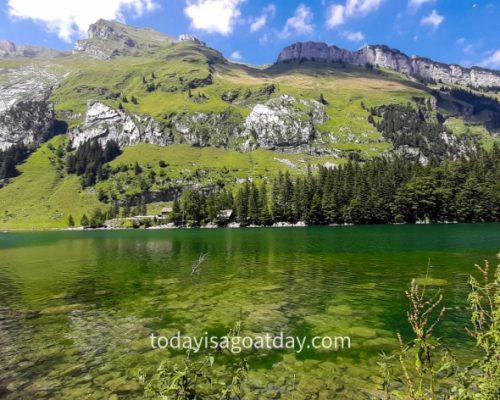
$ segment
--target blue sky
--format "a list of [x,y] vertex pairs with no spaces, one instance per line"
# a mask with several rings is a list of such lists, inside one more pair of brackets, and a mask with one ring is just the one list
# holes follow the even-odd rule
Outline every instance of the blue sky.
[[352,50],[357,49],[365,44],[386,44],[410,55],[416,54],[449,63],[459,63],[467,66],[476,65],[500,69],[500,37],[497,26],[500,19],[500,0],[318,0],[312,1],[288,0],[284,1],[256,0],[0,0],[0,38],[13,40],[18,43],[34,44],[61,49],[71,49],[75,40],[84,37],[88,25],[99,18],[116,19],[135,26],[152,28],[174,37],[184,33],[192,33],[234,60],[253,64],[272,63],[282,48],[294,42],[311,40],[322,41]]

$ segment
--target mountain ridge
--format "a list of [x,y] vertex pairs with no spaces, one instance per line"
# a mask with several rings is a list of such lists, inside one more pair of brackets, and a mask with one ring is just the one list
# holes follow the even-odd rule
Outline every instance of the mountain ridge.
[[416,56],[409,56],[397,49],[384,45],[368,45],[356,51],[351,51],[321,42],[298,42],[284,48],[278,56],[277,63],[306,60],[312,60],[334,62],[339,62],[355,66],[370,65],[374,67],[387,68],[406,75],[424,80],[452,84],[457,84],[468,87],[483,88],[500,87],[500,71],[492,70],[474,66],[470,68],[463,67],[457,64],[448,64],[435,61],[429,58]]
[[30,45],[18,44],[10,40],[0,40],[0,59],[5,58],[52,58],[64,55],[66,53],[52,49],[38,46]]
[[[409,56],[402,51],[383,44],[367,45],[356,51],[351,51],[323,42],[309,41],[294,43],[286,47],[279,53],[276,63],[306,60],[313,60],[345,63],[349,65],[362,66],[369,64],[375,67],[387,68],[417,79],[480,88],[500,87],[500,71],[474,66],[468,68],[455,63],[447,63],[436,61],[424,56]],[[205,47],[206,43],[191,34],[182,34],[177,39],[150,28],[142,28],[130,26],[117,21],[100,19],[89,26],[87,39],[78,40],[75,44],[73,54],[84,54],[93,58],[104,60],[125,56],[137,56],[143,51],[148,51],[182,42],[190,42]],[[64,52],[38,46],[24,45],[19,45],[9,40],[0,40],[0,58],[50,58],[69,54]]]

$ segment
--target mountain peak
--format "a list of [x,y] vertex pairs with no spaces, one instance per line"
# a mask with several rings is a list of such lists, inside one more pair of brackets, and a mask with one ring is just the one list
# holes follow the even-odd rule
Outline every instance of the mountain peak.
[[367,45],[360,49],[353,52],[321,42],[299,42],[287,47],[279,54],[277,62],[285,62],[307,60],[315,60],[341,63],[349,65],[360,66],[370,65],[379,68],[390,69],[417,79],[479,88],[500,87],[500,72],[484,69],[477,67],[467,68],[457,65],[450,65],[434,61],[430,59],[416,56],[410,57],[398,50],[384,45]]
[[181,42],[191,42],[204,47],[206,46],[206,43],[202,41],[196,37],[192,35],[188,34],[183,34],[179,36],[178,41]]
[[77,41],[75,48],[75,53],[84,53],[92,57],[100,59],[109,59],[121,56],[133,55],[143,50],[173,44],[175,40],[161,33],[149,28],[140,28],[132,27],[116,21],[100,19],[95,23],[90,25],[88,32],[88,39]]

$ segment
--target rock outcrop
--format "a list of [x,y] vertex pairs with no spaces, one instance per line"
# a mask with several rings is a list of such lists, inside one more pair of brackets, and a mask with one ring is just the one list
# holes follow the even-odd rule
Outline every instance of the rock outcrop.
[[55,50],[42,47],[35,46],[29,45],[18,45],[12,41],[6,40],[0,40],[0,59],[5,58],[51,58],[58,57],[64,54]]
[[116,141],[121,148],[141,143],[147,143],[160,145],[164,146],[173,143],[173,138],[164,132],[158,123],[156,123],[152,117],[129,114],[122,110],[114,109],[97,101],[89,100],[87,106],[87,111],[84,124],[76,128],[70,133],[72,145],[77,148],[86,141],[93,140],[98,140],[102,145],[111,140]]
[[316,101],[298,100],[292,96],[284,95],[270,100],[264,104],[257,104],[246,120],[243,135],[245,141],[241,148],[243,150],[251,150],[259,147],[265,149],[287,151],[302,151],[312,144],[316,136],[315,124],[324,124],[328,119],[322,104]]
[[57,77],[45,69],[31,66],[21,68],[3,71],[4,80],[0,82],[0,149],[5,149],[17,144],[22,143],[36,147],[52,136],[54,129],[54,105],[49,101],[49,97],[58,81]]
[[220,147],[234,147],[238,141],[240,137],[244,120],[240,115],[227,110],[226,112],[220,113],[200,113],[202,112],[175,114],[172,118],[172,124],[175,132],[176,142],[183,143],[187,143],[194,146],[203,147],[209,146]]
[[88,35],[88,39],[76,42],[74,53],[82,53],[97,59],[106,60],[122,56],[127,56],[134,55],[142,51],[162,46],[169,45],[175,42],[173,39],[159,32],[146,28],[135,28],[113,21],[101,20],[89,26]]
[[409,76],[426,80],[481,88],[500,87],[500,72],[477,67],[465,68],[458,65],[450,65],[433,61],[429,59],[416,56],[410,57],[398,50],[382,45],[370,45],[353,52],[334,46],[329,46],[325,43],[311,42],[293,44],[282,51],[278,58],[278,62],[285,62],[304,59],[337,62],[359,66],[370,64],[376,67],[391,69]]
[[179,36],[178,41],[181,42],[191,42],[198,45],[205,47],[206,45],[207,44],[196,37],[192,35],[187,34],[183,34]]
[[245,151],[260,148],[292,152],[311,151],[316,135],[315,125],[325,123],[328,119],[322,104],[316,101],[299,100],[291,96],[284,95],[264,103],[256,105],[246,120],[237,114],[227,111],[223,113],[189,113],[171,114],[162,125],[149,116],[141,116],[110,107],[97,101],[89,100],[85,121],[82,125],[72,130],[70,134],[73,147],[77,148],[85,142],[91,140],[98,140],[102,145],[111,140],[116,141],[121,148],[142,143],[154,144],[164,146],[176,143],[187,143],[193,146],[204,147],[210,146],[228,148],[235,148]]
[[14,145],[22,143],[37,147],[51,137],[54,131],[54,111],[53,104],[46,100],[36,101],[38,100],[19,101],[8,109],[0,113],[0,149],[6,149]]

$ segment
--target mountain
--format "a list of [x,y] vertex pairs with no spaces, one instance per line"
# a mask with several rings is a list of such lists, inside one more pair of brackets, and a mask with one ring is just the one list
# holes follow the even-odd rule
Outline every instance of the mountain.
[[357,51],[353,52],[334,46],[329,46],[325,43],[317,42],[309,42],[305,43],[296,43],[284,49],[278,56],[278,62],[300,61],[306,59],[312,59],[331,62],[340,62],[351,65],[361,66],[368,64],[378,68],[386,68],[412,77],[435,82],[453,84],[478,88],[489,88],[493,87],[500,88],[500,72],[477,67],[465,68],[458,65],[450,65],[433,61],[429,59],[416,56],[409,57],[398,50],[382,45],[367,45]]
[[101,19],[89,27],[88,34],[88,39],[78,41],[75,46],[75,53],[83,53],[89,56],[100,59],[109,59],[121,56],[136,54],[142,50],[171,45],[174,41],[172,38],[151,29],[136,28],[125,25],[115,21],[109,21]]
[[88,39],[78,41],[75,46],[74,54],[82,53],[94,58],[105,60],[123,56],[137,55],[149,51],[154,51],[162,47],[167,47],[176,43],[183,42],[191,42],[204,47],[205,43],[191,35],[183,34],[176,40],[152,29],[146,28],[136,28],[125,25],[115,21],[109,21],[101,19],[89,27],[88,34]]
[[[248,179],[258,182],[270,180],[279,171],[289,171],[292,176],[306,175],[311,166],[323,165],[334,168],[350,160],[366,161],[381,155],[388,157],[402,156],[425,164],[432,160],[467,158],[481,147],[489,148],[500,139],[500,94],[494,85],[470,87],[433,79],[417,79],[413,74],[401,72],[406,59],[401,53],[381,46],[379,56],[365,56],[373,52],[350,53],[323,45],[296,45],[284,50],[275,64],[263,69],[229,62],[221,53],[191,35],[183,35],[175,39],[149,29],[135,28],[116,22],[101,20],[90,26],[88,39],[77,42],[74,52],[63,57],[26,57],[16,60],[0,59],[0,227],[63,227],[68,215],[80,216],[100,205],[104,208],[111,203],[131,204],[146,201],[153,211],[171,201],[183,191],[194,187],[209,191],[215,187],[235,188]],[[99,149],[114,156],[103,159]]]
[[0,40],[0,59],[11,58],[52,58],[57,57],[63,55],[63,53],[55,50],[36,46],[26,45],[18,45],[12,41],[6,40]]

